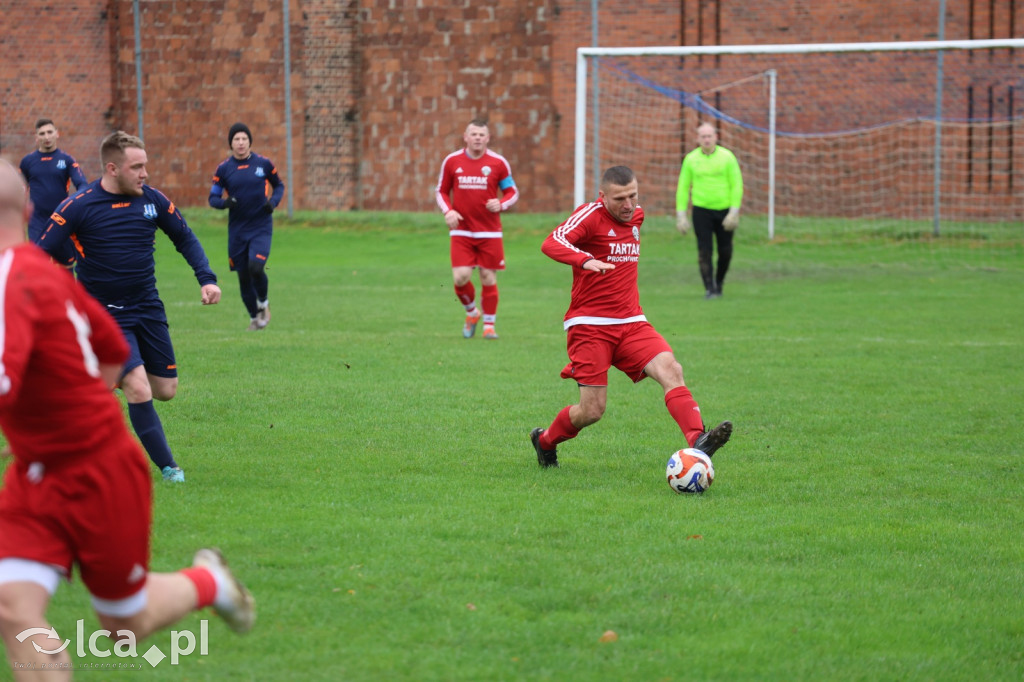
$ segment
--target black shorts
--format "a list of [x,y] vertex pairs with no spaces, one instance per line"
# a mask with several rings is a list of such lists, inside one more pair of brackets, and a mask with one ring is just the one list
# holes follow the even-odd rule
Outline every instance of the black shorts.
[[106,308],[117,321],[130,348],[129,356],[122,372],[126,374],[140,365],[145,366],[146,372],[160,377],[171,378],[177,377],[177,367],[166,314],[162,304],[158,305],[149,304],[143,307],[133,307],[129,309],[119,309],[113,305]]

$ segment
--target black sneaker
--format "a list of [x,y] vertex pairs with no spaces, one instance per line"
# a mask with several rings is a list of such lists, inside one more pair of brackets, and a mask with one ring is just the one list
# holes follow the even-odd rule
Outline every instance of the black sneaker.
[[703,452],[710,457],[721,447],[729,441],[732,431],[732,423],[729,421],[724,421],[714,428],[701,434],[695,442],[692,447]]
[[538,462],[541,467],[558,467],[557,454],[557,449],[546,450],[541,447],[539,439],[541,434],[546,430],[538,426],[530,432],[530,439],[536,451]]

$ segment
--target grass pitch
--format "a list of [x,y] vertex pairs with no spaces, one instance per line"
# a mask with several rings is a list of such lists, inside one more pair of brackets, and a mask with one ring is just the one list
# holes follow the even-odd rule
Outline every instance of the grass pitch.
[[[462,314],[452,291],[446,231],[438,214],[306,214],[278,222],[270,268],[272,321],[266,332],[250,333],[233,274],[226,267],[224,215],[204,210],[185,210],[222,280],[223,303],[203,309],[192,273],[165,239],[158,238],[158,278],[172,326],[182,380],[178,397],[157,407],[188,481],[184,486],[156,485],[153,569],[175,570],[201,545],[218,545],[258,598],[259,618],[252,634],[237,638],[210,614],[194,614],[175,629],[194,632],[209,618],[209,649],[152,666],[135,658],[149,680],[1019,680],[1024,673],[1024,516],[1020,426],[1024,411],[1024,229],[1019,225],[933,240],[835,227],[831,238],[809,228],[766,241],[755,217],[744,221],[722,300],[703,301],[692,235],[682,241],[665,218],[648,218],[641,257],[641,299],[648,317],[673,346],[708,423],[733,419],[734,439],[715,456],[716,482],[704,496],[676,496],[663,479],[667,457],[685,444],[652,380],[635,385],[613,372],[606,417],[560,448],[560,470],[539,470],[527,434],[577,398],[576,386],[557,377],[566,360],[561,319],[569,300],[570,269],[541,255],[540,242],[562,216],[506,216],[507,271],[500,275],[499,342],[461,339]],[[57,592],[51,621],[63,636],[83,617],[87,634],[97,627],[79,582]],[[163,631],[144,643],[168,652],[171,633]],[[88,655],[75,664],[125,662]],[[114,677],[82,671],[80,680]]]

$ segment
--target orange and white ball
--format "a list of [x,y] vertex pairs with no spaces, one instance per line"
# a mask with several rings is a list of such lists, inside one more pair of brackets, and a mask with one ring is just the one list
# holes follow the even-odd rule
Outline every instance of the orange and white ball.
[[714,478],[714,468],[710,457],[700,450],[689,448],[675,452],[668,461],[666,472],[668,484],[676,492],[681,494],[702,493],[712,485]]

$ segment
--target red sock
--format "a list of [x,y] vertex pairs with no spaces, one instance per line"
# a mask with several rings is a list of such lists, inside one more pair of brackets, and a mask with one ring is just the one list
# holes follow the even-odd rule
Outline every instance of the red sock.
[[539,439],[542,448],[546,450],[554,449],[558,444],[571,439],[577,436],[580,430],[573,425],[569,417],[570,406],[566,406],[558,414],[547,430],[542,433]]
[[492,316],[496,314],[499,299],[498,288],[496,284],[494,285],[482,285],[481,306],[484,314]]
[[[470,281],[463,285],[454,287],[457,297],[464,306],[470,306],[474,303],[475,297],[475,289],[473,283]],[[467,308],[469,311],[471,308]]]
[[216,596],[217,588],[216,580],[212,573],[206,568],[200,567],[192,567],[180,571],[180,573],[190,580],[196,588],[197,592],[197,599],[196,610],[212,605]]
[[704,427],[699,407],[688,388],[683,385],[669,391],[665,396],[665,402],[668,410],[673,419],[677,422],[690,447],[704,431]]

